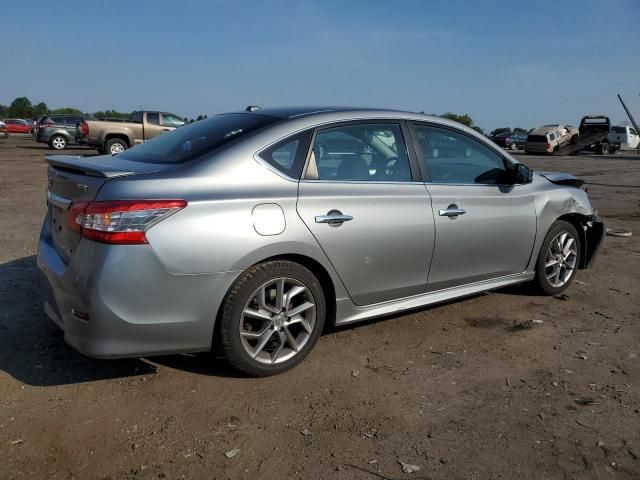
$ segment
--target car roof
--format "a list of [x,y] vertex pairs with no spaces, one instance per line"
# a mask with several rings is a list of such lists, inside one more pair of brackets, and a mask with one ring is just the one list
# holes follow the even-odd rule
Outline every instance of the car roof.
[[378,108],[364,107],[330,106],[307,106],[275,107],[255,107],[251,106],[241,112],[258,114],[282,119],[286,119],[317,114],[334,113],[378,112],[395,113],[401,114],[416,113],[405,111]]
[[558,129],[559,125],[555,124],[557,125],[547,125],[539,127],[533,130],[532,134],[537,135],[542,135],[547,134]]

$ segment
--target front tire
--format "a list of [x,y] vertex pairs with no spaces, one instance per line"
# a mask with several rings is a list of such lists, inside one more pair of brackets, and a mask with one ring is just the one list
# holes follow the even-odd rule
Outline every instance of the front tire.
[[580,240],[576,228],[569,222],[558,220],[552,225],[543,242],[536,264],[536,274],[534,282],[540,292],[546,295],[557,295],[567,289],[575,276],[578,267],[581,250]]
[[284,260],[275,260],[256,265],[242,275],[227,294],[216,329],[217,339],[224,355],[232,366],[249,376],[262,377],[277,374],[289,370],[301,362],[313,348],[323,330],[326,308],[323,290],[318,280],[312,272],[300,264]]
[[65,137],[61,135],[55,135],[50,139],[49,143],[49,147],[54,150],[64,150],[67,146],[67,141]]
[[509,150],[517,150],[517,148],[518,148],[516,143],[514,141],[513,143],[511,143],[509,148],[511,149]]

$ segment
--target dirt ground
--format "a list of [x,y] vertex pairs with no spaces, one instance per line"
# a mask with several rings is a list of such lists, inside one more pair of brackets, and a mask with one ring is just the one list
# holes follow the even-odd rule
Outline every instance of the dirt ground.
[[[531,296],[525,288],[512,288],[327,333],[302,365],[285,374],[265,379],[243,379],[209,354],[101,362],[85,358],[66,345],[60,332],[41,312],[35,256],[40,223],[45,210],[46,169],[42,156],[51,152],[31,138],[13,137],[0,143],[0,479],[36,478],[69,479],[111,478],[308,479],[618,479],[640,479],[640,156],[520,157],[536,169],[573,172],[588,181],[591,200],[609,226],[629,228],[635,235],[630,238],[608,237],[593,269],[579,272],[565,299]],[[404,473],[400,462],[420,466],[419,472]],[[224,454],[236,448],[240,452],[230,459]],[[67,153],[90,154],[90,150],[73,150]]]

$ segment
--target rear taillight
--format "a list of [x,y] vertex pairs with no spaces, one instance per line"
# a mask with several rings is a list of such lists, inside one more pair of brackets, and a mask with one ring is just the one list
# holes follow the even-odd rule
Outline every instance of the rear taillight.
[[551,148],[551,144],[548,143],[545,145],[545,149],[549,149]]
[[148,244],[145,233],[149,228],[186,206],[187,202],[183,200],[128,200],[126,201],[103,201],[74,203],[69,210],[67,218],[67,223],[70,228],[88,239],[103,243],[114,244]]
[[42,123],[37,127],[40,129],[48,127],[54,124],[52,123]]
[[84,121],[83,121],[80,126],[80,131],[83,136],[87,136],[89,133],[89,125]]

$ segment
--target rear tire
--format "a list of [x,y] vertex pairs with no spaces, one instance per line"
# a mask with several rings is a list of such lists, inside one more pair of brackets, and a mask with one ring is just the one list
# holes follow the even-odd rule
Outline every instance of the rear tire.
[[556,295],[566,290],[572,282],[578,268],[581,249],[578,233],[575,227],[569,222],[559,220],[554,222],[546,235],[539,253],[536,265],[536,275],[533,283],[541,293],[547,295]]
[[517,145],[514,141],[513,143],[511,143],[509,147],[511,151],[512,150],[517,150]]
[[50,149],[55,150],[64,150],[67,146],[67,141],[65,137],[61,135],[55,135],[50,139],[49,144]]
[[607,143],[602,143],[598,145],[597,150],[597,154],[602,155],[610,154],[609,153],[609,144]]
[[282,373],[294,367],[304,359],[315,345],[323,329],[326,309],[323,289],[314,274],[302,265],[287,260],[275,260],[256,265],[251,268],[236,281],[225,299],[216,328],[216,341],[229,363],[238,370],[250,376],[261,377]]
[[105,153],[113,155],[124,152],[128,147],[127,142],[119,138],[113,138],[105,142],[104,149]]

